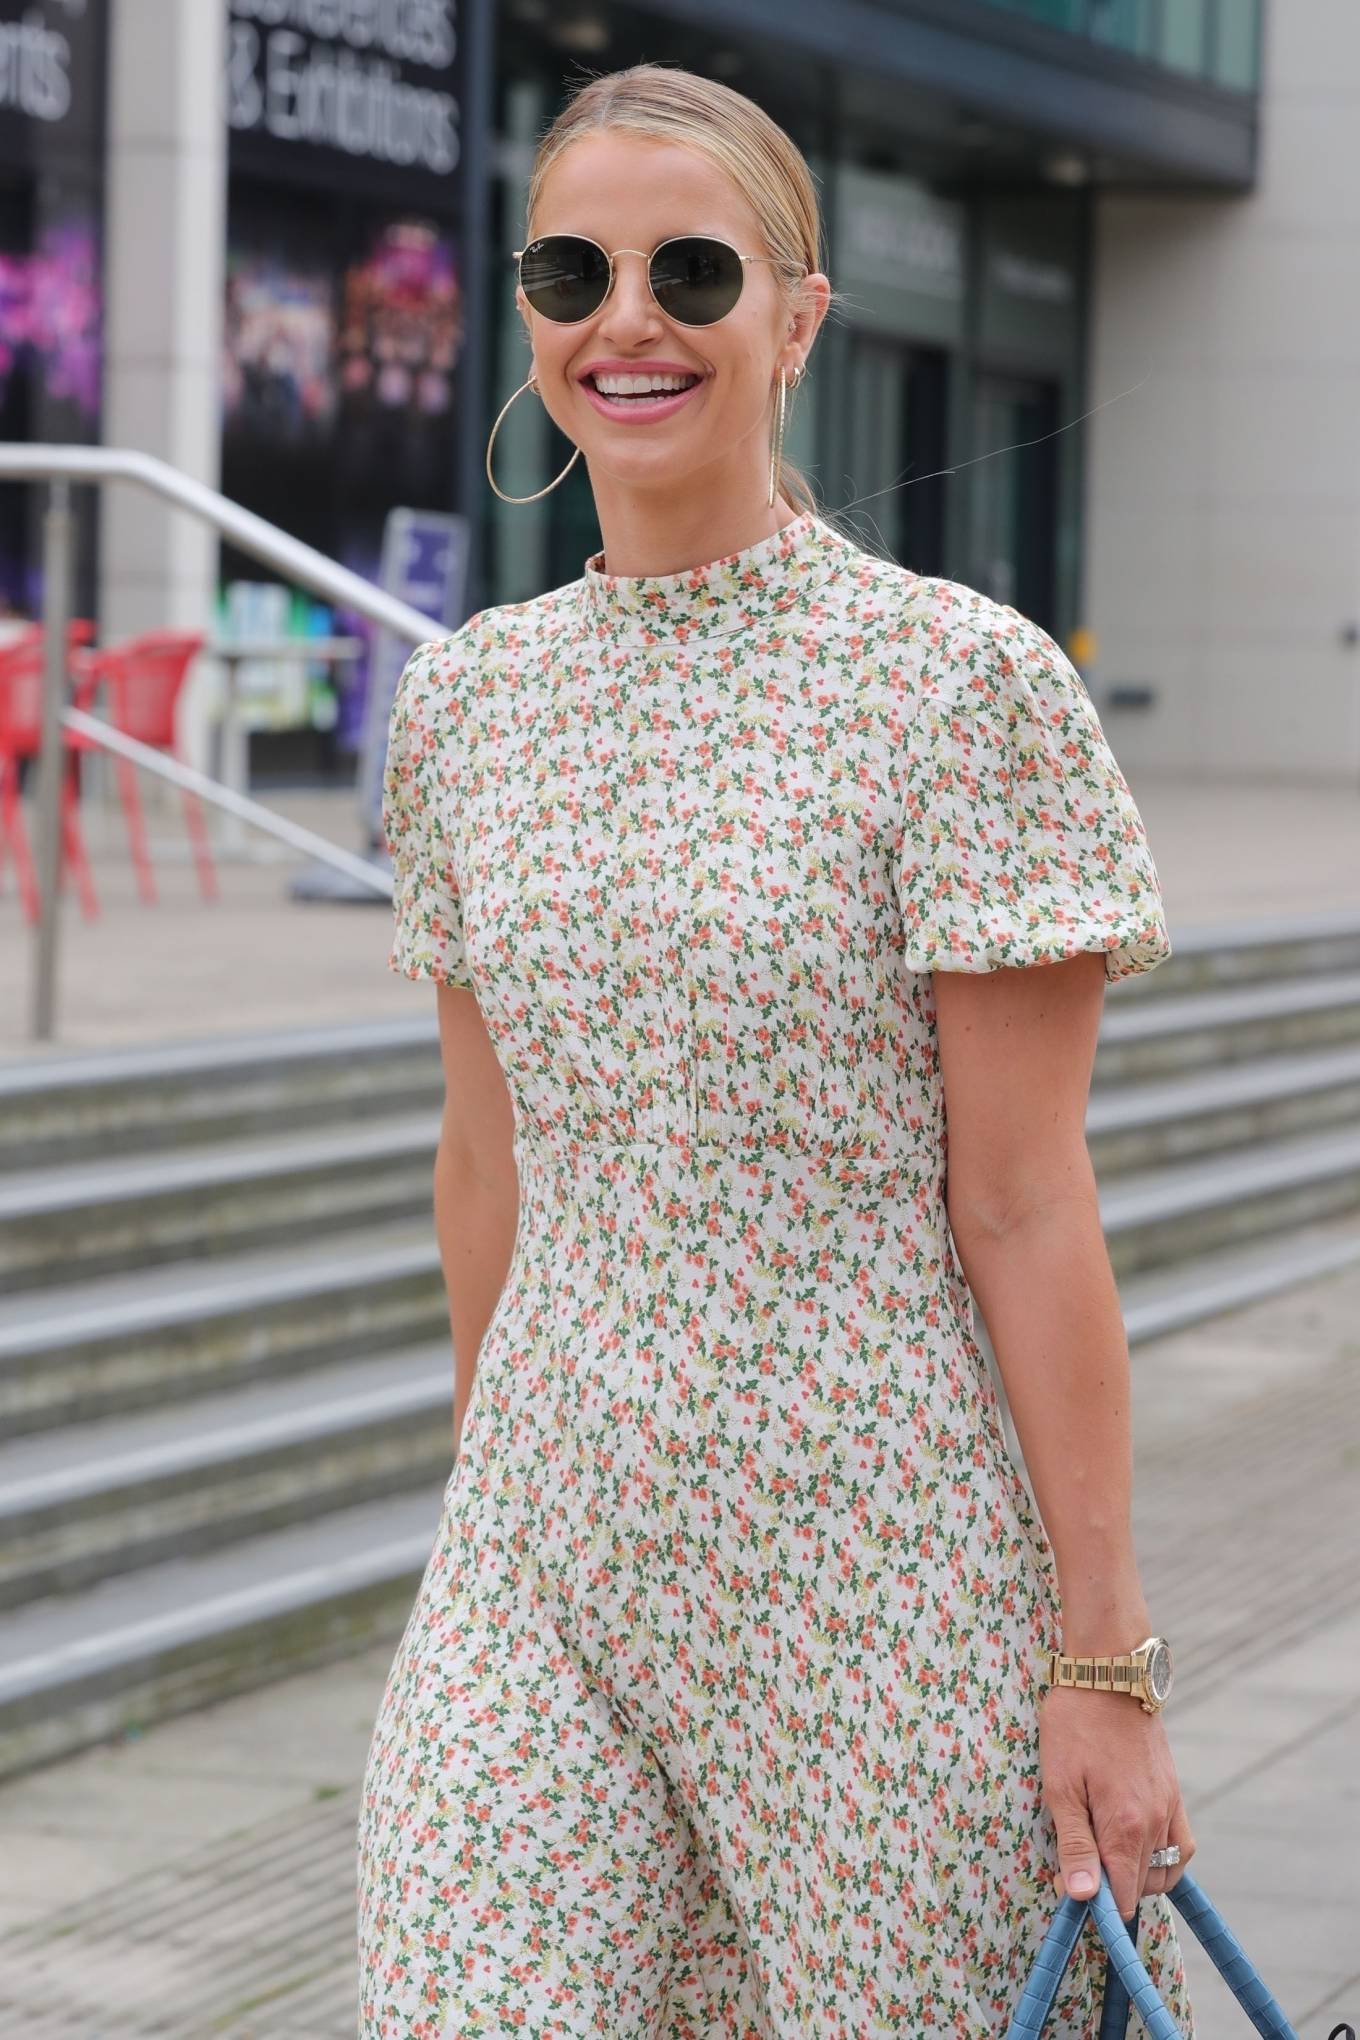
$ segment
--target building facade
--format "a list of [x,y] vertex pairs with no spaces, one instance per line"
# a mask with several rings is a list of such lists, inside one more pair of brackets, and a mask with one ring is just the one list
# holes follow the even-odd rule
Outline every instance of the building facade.
[[[826,271],[849,302],[824,323],[790,415],[788,444],[828,507],[862,529],[865,541],[926,572],[946,572],[1024,609],[1063,638],[1084,620],[1084,463],[1094,248],[1100,193],[1111,190],[1238,195],[1251,188],[1255,150],[1258,11],[1254,1],[1106,0],[903,0],[903,5],[772,8],[763,0],[646,13],[609,7],[571,18],[544,0],[505,0],[497,89],[494,213],[503,266],[524,235],[523,196],[533,146],[574,63],[598,72],[650,57],[708,71],[758,99],[801,145],[820,187],[827,230]],[[577,469],[543,504],[490,506],[489,585],[501,600],[573,576],[593,541],[588,481]],[[512,411],[497,441],[498,480],[514,495],[538,487],[562,466],[563,441],[530,404]],[[492,299],[492,414],[527,373],[527,349],[505,280]]]
[[[823,326],[789,416],[788,445],[828,508],[906,564],[966,581],[1030,613],[1077,652],[1121,758],[1167,770],[1360,774],[1360,717],[1352,642],[1360,463],[1353,460],[1356,260],[1352,252],[1360,34],[1342,0],[1294,0],[1262,22],[1262,0],[839,0],[836,8],[766,1],[461,0],[0,0],[0,312],[29,290],[24,345],[0,351],[0,422],[10,435],[117,440],[161,453],[362,572],[376,573],[385,513],[399,505],[464,514],[469,541],[464,613],[572,579],[599,540],[583,464],[539,503],[507,505],[488,489],[482,464],[491,421],[530,366],[512,288],[533,147],[574,79],[649,58],[706,72],[757,98],[805,150],[824,200],[826,269],[846,301]],[[90,538],[86,571],[106,620],[124,627],[205,615],[249,568],[127,501]],[[569,451],[540,408],[521,401],[496,440],[500,486],[525,495],[558,473]],[[261,730],[255,768],[340,768],[363,722],[362,666],[340,696],[321,749]],[[35,606],[34,505],[0,488],[0,601]],[[36,302],[58,246],[87,309],[45,354]],[[54,70],[64,48],[72,113],[51,117]],[[207,693],[190,736],[209,763]]]
[[1227,199],[1214,192],[1104,191],[1094,216],[1089,389],[1084,537],[1084,610],[1099,635],[1094,692],[1122,762],[1195,777],[1360,786],[1360,15],[1343,0],[1289,0],[1268,10],[1262,56],[1258,166],[1251,188]]

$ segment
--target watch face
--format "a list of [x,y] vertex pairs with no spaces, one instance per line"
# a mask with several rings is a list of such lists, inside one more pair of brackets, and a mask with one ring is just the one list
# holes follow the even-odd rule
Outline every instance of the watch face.
[[1169,1644],[1164,1640],[1159,1640],[1152,1652],[1148,1661],[1147,1680],[1152,1698],[1159,1703],[1165,1702],[1171,1689],[1172,1679],[1172,1656]]

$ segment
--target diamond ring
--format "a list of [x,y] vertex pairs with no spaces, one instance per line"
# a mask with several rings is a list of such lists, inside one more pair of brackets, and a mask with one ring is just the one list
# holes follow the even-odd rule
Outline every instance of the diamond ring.
[[1162,1867],[1179,1863],[1181,1853],[1179,1845],[1172,1844],[1156,1848],[1152,1851],[1149,1860],[1151,1867]]

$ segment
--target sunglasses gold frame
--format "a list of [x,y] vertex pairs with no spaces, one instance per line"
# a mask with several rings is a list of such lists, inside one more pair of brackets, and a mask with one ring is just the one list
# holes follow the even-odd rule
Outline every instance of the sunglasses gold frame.
[[[693,232],[666,237],[649,252],[631,248],[621,248],[611,253],[592,237],[572,232],[538,236],[523,249],[512,251],[512,258],[517,266],[517,280],[522,290],[522,257],[537,242],[560,238],[584,242],[598,250],[608,264],[608,277],[605,289],[597,306],[579,319],[552,319],[550,314],[537,313],[557,325],[580,324],[596,316],[608,301],[614,285],[616,256],[625,253],[637,253],[645,259],[649,293],[665,317],[680,325],[691,326],[696,330],[719,323],[735,309],[740,297],[717,319],[696,324],[676,318],[658,299],[651,278],[651,264],[662,249],[676,242],[698,240],[711,242],[727,249],[740,263],[757,262],[777,263],[779,258],[743,254],[723,236]],[[536,310],[525,292],[531,310]],[[799,276],[809,274],[804,267]]]

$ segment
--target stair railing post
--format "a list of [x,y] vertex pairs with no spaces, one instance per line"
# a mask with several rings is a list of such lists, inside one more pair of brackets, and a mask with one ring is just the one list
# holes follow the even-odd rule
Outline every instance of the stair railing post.
[[32,1038],[50,1042],[55,1032],[59,929],[60,795],[64,763],[61,714],[66,704],[68,636],[72,607],[72,519],[69,482],[59,478],[50,483],[43,527],[43,586],[44,668],[41,741],[36,792],[34,857],[39,893],[33,975]]

